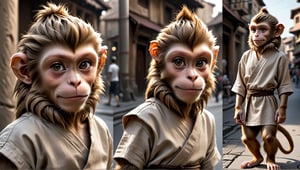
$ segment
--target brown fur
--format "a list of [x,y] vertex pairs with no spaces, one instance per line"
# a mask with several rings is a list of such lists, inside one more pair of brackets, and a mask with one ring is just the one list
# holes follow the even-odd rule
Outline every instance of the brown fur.
[[68,113],[63,111],[55,105],[53,101],[49,101],[49,99],[41,88],[40,75],[37,68],[40,60],[40,56],[46,46],[53,44],[60,44],[74,50],[80,45],[87,43],[92,43],[100,58],[102,52],[100,49],[102,40],[97,32],[95,32],[91,25],[84,22],[78,18],[71,16],[63,5],[57,6],[49,3],[48,5],[43,7],[44,9],[39,11],[36,16],[34,23],[30,28],[27,34],[23,36],[19,44],[19,51],[27,55],[28,59],[28,62],[24,71],[30,74],[32,78],[32,84],[28,85],[19,80],[18,80],[14,91],[17,98],[17,117],[18,117],[27,112],[31,112],[55,124],[60,125],[65,128],[68,128],[74,124],[73,122],[82,121],[91,113],[95,112],[96,102],[100,100],[100,95],[103,91],[103,87],[104,87],[100,72],[102,68],[99,65],[97,72],[97,76],[92,86],[91,93],[84,109],[79,113]]
[[285,150],[287,149],[284,149],[280,142],[278,140],[278,146],[282,153],[283,152],[284,154],[288,154],[292,152],[294,148],[294,144],[291,136],[289,133],[283,126],[279,125],[277,126],[277,130],[281,132],[287,139],[288,141],[290,146],[289,149]]
[[158,53],[159,62],[153,59],[150,66],[147,77],[148,83],[147,89],[145,94],[146,98],[155,97],[162,101],[166,104],[168,108],[174,111],[181,116],[187,116],[183,114],[189,114],[194,115],[201,111],[211,95],[215,88],[215,78],[212,71],[206,80],[206,87],[199,101],[195,102],[190,109],[192,113],[186,113],[184,112],[186,104],[178,100],[171,89],[166,80],[163,80],[161,75],[164,69],[165,65],[164,58],[168,49],[172,44],[177,43],[182,43],[192,48],[201,43],[206,43],[212,51],[215,44],[215,39],[211,32],[207,28],[205,24],[193,13],[189,11],[185,6],[177,16],[175,21],[172,22],[162,30],[156,39],[158,41],[159,55]]

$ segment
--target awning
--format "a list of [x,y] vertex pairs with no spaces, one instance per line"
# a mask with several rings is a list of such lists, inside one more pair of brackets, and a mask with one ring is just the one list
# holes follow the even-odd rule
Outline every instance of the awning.
[[143,17],[137,15],[133,13],[128,14],[130,15],[130,19],[139,24],[143,25],[143,26],[158,32],[160,31],[161,27],[157,24]]

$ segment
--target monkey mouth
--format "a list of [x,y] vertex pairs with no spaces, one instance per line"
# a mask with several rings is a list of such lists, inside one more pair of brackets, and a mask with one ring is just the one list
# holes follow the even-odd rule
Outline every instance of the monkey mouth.
[[73,96],[60,96],[58,97],[66,100],[76,101],[80,100],[84,100],[89,96],[87,95],[77,95]]
[[177,87],[177,89],[189,92],[201,92],[202,90],[202,88],[184,88],[179,86],[175,86],[176,89]]
[[263,40],[252,40],[256,43],[263,43],[265,41]]

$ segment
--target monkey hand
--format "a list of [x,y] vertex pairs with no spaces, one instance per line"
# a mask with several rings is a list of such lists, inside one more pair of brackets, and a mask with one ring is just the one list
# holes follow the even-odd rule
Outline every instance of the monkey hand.
[[275,119],[276,123],[279,123],[277,124],[282,123],[286,120],[286,108],[284,107],[279,107],[276,111],[275,115]]
[[242,107],[236,107],[235,110],[234,121],[235,119],[236,124],[240,125],[244,125],[243,115],[242,117],[243,113],[243,112],[241,108]]

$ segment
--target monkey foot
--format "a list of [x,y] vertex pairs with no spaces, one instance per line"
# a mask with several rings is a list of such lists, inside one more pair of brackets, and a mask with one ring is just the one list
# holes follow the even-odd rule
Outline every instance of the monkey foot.
[[256,166],[260,165],[260,163],[264,160],[262,159],[257,159],[259,160],[254,160],[242,162],[240,166],[242,169],[252,168]]
[[280,168],[281,167],[277,164],[273,162],[267,162],[267,169],[270,170],[279,170]]

